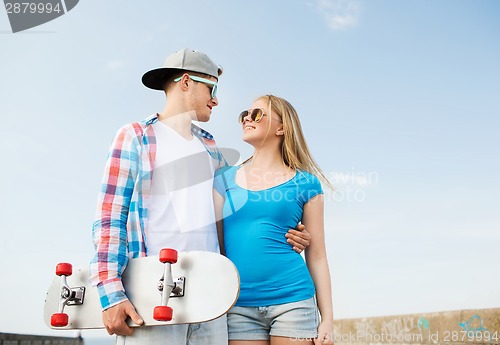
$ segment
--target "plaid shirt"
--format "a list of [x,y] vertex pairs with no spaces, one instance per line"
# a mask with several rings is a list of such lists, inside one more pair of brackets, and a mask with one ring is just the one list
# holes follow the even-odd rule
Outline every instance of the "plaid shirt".
[[[152,124],[159,120],[156,113],[141,122],[126,125],[119,129],[112,143],[107,160],[101,189],[99,195],[95,219],[92,232],[96,253],[90,265],[90,283],[97,287],[103,309],[107,309],[127,299],[121,278],[129,259],[147,256],[145,221],[147,217],[147,206],[146,201],[151,189],[152,179],[156,154],[156,138]],[[214,162],[214,166],[218,168],[227,165],[211,134],[192,124],[191,132],[203,143]]]

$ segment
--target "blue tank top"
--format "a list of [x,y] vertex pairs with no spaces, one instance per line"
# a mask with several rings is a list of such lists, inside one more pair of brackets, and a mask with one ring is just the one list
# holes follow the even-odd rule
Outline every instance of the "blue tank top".
[[260,191],[252,191],[239,187],[234,180],[239,167],[229,167],[218,170],[214,182],[214,187],[225,199],[223,208],[224,224],[224,243],[227,257],[234,263],[240,273],[240,294],[236,306],[268,306],[299,301],[314,297],[315,287],[303,257],[294,251],[286,241],[285,235],[289,229],[294,229],[302,218],[304,206],[313,196],[324,193],[317,177],[307,172],[298,170],[293,178],[279,185]]

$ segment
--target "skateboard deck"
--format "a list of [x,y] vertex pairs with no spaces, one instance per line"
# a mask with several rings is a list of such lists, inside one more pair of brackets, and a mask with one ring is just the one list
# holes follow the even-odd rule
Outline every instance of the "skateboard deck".
[[[161,259],[163,255],[130,259],[122,278],[126,294],[144,321],[144,326],[195,323],[213,320],[225,314],[235,303],[239,294],[239,276],[236,268],[230,260],[220,254],[198,251],[177,253],[174,249],[175,258]],[[102,310],[96,287],[89,285],[89,268],[80,268],[73,270],[69,264],[58,264],[55,277],[47,292],[44,309],[44,321],[50,327],[56,329],[90,329],[105,328],[102,319]],[[130,326],[136,326],[129,318],[128,322]]]

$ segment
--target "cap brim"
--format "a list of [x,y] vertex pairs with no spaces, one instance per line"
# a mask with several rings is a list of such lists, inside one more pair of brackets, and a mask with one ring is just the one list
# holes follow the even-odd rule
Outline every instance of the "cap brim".
[[159,90],[164,91],[163,87],[165,79],[176,71],[178,71],[182,69],[170,68],[159,68],[157,69],[151,70],[145,73],[142,77],[142,83],[147,87],[155,90]]
[[[187,70],[182,68],[175,68],[160,68],[148,71],[142,77],[142,83],[147,87],[155,90],[159,90],[164,91],[164,82],[166,78],[178,71]],[[218,66],[218,77],[222,74],[223,70],[221,66]],[[204,72],[197,72],[200,73],[206,73]]]

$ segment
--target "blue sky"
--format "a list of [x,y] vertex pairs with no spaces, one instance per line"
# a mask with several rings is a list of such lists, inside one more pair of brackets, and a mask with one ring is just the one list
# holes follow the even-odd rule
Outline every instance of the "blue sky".
[[91,225],[107,149],[118,126],[138,120],[164,108],[163,94],[142,87],[140,79],[144,71],[161,66],[166,55],[185,47],[202,50],[225,68],[219,84],[219,104],[206,127],[215,135],[220,146],[236,149],[246,158],[252,150],[241,141],[236,116],[261,94],[272,93],[287,98],[298,110],[311,151],[337,189],[326,202],[326,230],[333,283],[335,316],[344,318],[467,309],[499,307],[500,215],[499,209],[500,85],[500,2],[493,0],[467,1],[326,0],[266,1],[161,1],[133,2],[88,0],[80,2],[70,13],[38,27],[12,35],[5,11],[0,10],[0,115],[0,139],[3,155],[0,177],[4,183],[0,222],[4,236],[0,289],[0,332],[55,334],[44,326],[41,315],[46,291],[56,262],[68,261],[81,266],[92,257]]

